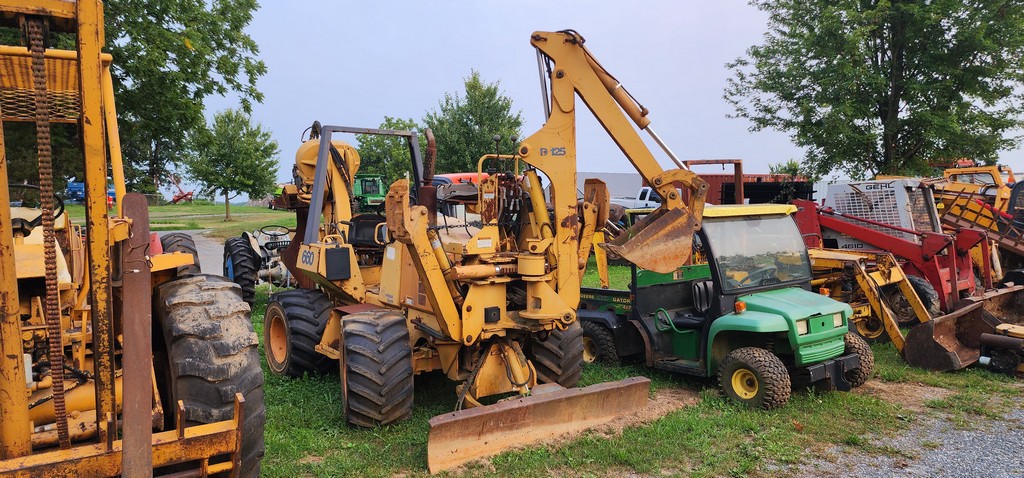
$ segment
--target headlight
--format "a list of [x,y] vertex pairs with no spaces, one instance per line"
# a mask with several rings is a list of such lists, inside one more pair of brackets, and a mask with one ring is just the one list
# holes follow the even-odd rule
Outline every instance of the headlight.
[[797,320],[796,325],[798,335],[806,335],[808,332],[808,324],[807,320]]
[[837,314],[833,314],[833,325],[837,328],[842,327],[843,323],[843,318],[841,313],[835,313]]

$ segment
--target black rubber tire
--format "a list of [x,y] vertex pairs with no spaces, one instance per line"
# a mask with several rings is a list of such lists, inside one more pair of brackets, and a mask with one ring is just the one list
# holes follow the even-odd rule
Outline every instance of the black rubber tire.
[[[897,322],[902,326],[907,326],[919,323],[909,303],[903,295],[896,284],[885,287],[886,298],[896,317]],[[932,284],[924,278],[917,276],[907,275],[908,280],[928,312],[933,318],[940,315],[940,307],[939,296]]]
[[258,355],[258,340],[249,318],[250,308],[242,301],[238,286],[224,278],[210,275],[193,275],[165,283],[157,288],[154,303],[154,326],[155,352],[154,362],[157,367],[161,394],[167,419],[165,426],[174,427],[174,404],[181,399],[185,407],[186,426],[216,422],[233,418],[235,393],[241,393],[245,400],[243,411],[241,477],[256,477],[260,476],[260,461],[264,453],[263,431],[265,422],[264,379]]
[[190,254],[194,256],[194,264],[186,266],[182,266],[177,269],[177,276],[201,274],[201,268],[199,256],[196,245],[193,238],[188,233],[169,233],[160,238],[161,243],[164,253],[180,252]]
[[545,340],[540,340],[535,336],[531,336],[528,356],[536,370],[538,383],[556,383],[567,388],[575,387],[581,377],[583,361],[583,330],[578,321],[573,323],[563,331],[557,329],[550,332]]
[[857,353],[859,356],[859,367],[845,372],[845,377],[852,387],[860,387],[870,379],[873,373],[875,362],[872,350],[870,346],[863,338],[856,334],[849,333],[844,337],[845,347],[844,354]]
[[[772,353],[765,349],[754,347],[744,347],[731,352],[724,358],[719,367],[718,376],[719,382],[726,397],[735,401],[754,408],[773,409],[785,405],[789,400],[792,390],[792,382],[788,371],[782,361]],[[737,391],[733,388],[732,381],[733,374],[742,369],[751,372],[757,386],[756,394],[748,398],[741,397]]]
[[[320,342],[334,307],[333,302],[318,290],[302,289],[282,291],[272,295],[264,316],[264,352],[270,371],[276,374],[292,377],[302,377],[305,373],[318,374],[328,374],[335,370],[337,361],[319,353],[314,349]],[[282,318],[283,331],[286,337],[282,360],[278,360],[271,348],[272,317]]]
[[584,354],[584,363],[598,362],[609,365],[618,365],[620,361],[615,344],[613,332],[605,326],[594,322],[582,321],[581,326],[583,330],[584,344],[585,352],[588,346],[592,348],[593,358],[592,362],[587,362],[587,353]]
[[412,355],[406,318],[400,313],[386,309],[350,314],[343,319],[344,358],[342,362],[341,379],[343,390],[343,409],[347,422],[357,427],[372,428],[396,423],[411,418],[414,395]]
[[224,242],[223,263],[223,275],[237,284],[241,287],[243,300],[252,307],[255,299],[255,289],[261,260],[247,239],[243,237],[231,237]]

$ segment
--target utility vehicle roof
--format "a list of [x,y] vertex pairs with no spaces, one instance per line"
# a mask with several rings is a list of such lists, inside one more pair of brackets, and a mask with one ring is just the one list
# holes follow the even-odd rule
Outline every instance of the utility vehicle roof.
[[788,215],[797,211],[796,206],[788,204],[755,204],[751,205],[707,205],[704,210],[704,217],[736,217],[783,214]]

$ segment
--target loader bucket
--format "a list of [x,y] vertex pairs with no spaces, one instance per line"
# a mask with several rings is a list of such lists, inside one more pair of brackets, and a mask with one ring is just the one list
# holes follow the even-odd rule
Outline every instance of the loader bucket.
[[948,371],[962,369],[978,361],[980,352],[978,340],[982,333],[994,331],[998,321],[984,311],[982,303],[976,301],[951,313],[914,326],[907,334],[903,352],[904,359],[912,366],[935,371]]
[[691,260],[693,235],[696,229],[696,221],[688,210],[679,208],[666,210],[659,208],[628,229],[610,243],[603,244],[605,249],[637,265],[638,267],[660,273],[670,273]]
[[433,417],[429,422],[430,426],[427,451],[429,472],[434,473],[453,468],[475,459],[495,455],[506,449],[525,445],[598,426],[622,415],[637,411],[647,404],[650,380],[643,377],[632,377],[620,381],[601,383],[582,388],[565,389],[555,384],[545,384],[534,388],[534,394],[528,397],[502,401],[492,405],[467,409]]
[[979,296],[968,297],[964,302],[982,302],[984,310],[992,315],[1002,323],[1019,324],[1024,325],[1024,286],[1018,285],[1010,284],[1000,288],[989,290]]

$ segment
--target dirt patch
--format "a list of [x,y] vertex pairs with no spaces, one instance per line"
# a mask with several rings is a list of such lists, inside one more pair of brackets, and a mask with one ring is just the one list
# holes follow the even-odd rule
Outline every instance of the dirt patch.
[[926,401],[942,399],[954,394],[953,390],[916,383],[899,383],[871,380],[853,391],[857,393],[878,398],[887,402],[898,404],[910,410],[917,411],[923,411],[926,407]]
[[[619,417],[603,425],[591,430],[602,437],[613,437],[619,435],[624,429],[649,423],[679,409],[696,404],[699,400],[698,392],[691,390],[675,388],[662,388],[657,391],[644,408],[636,412]],[[567,437],[570,439],[575,437]]]
[[298,460],[298,464],[319,464],[323,463],[324,459],[323,457],[315,455],[308,455]]

